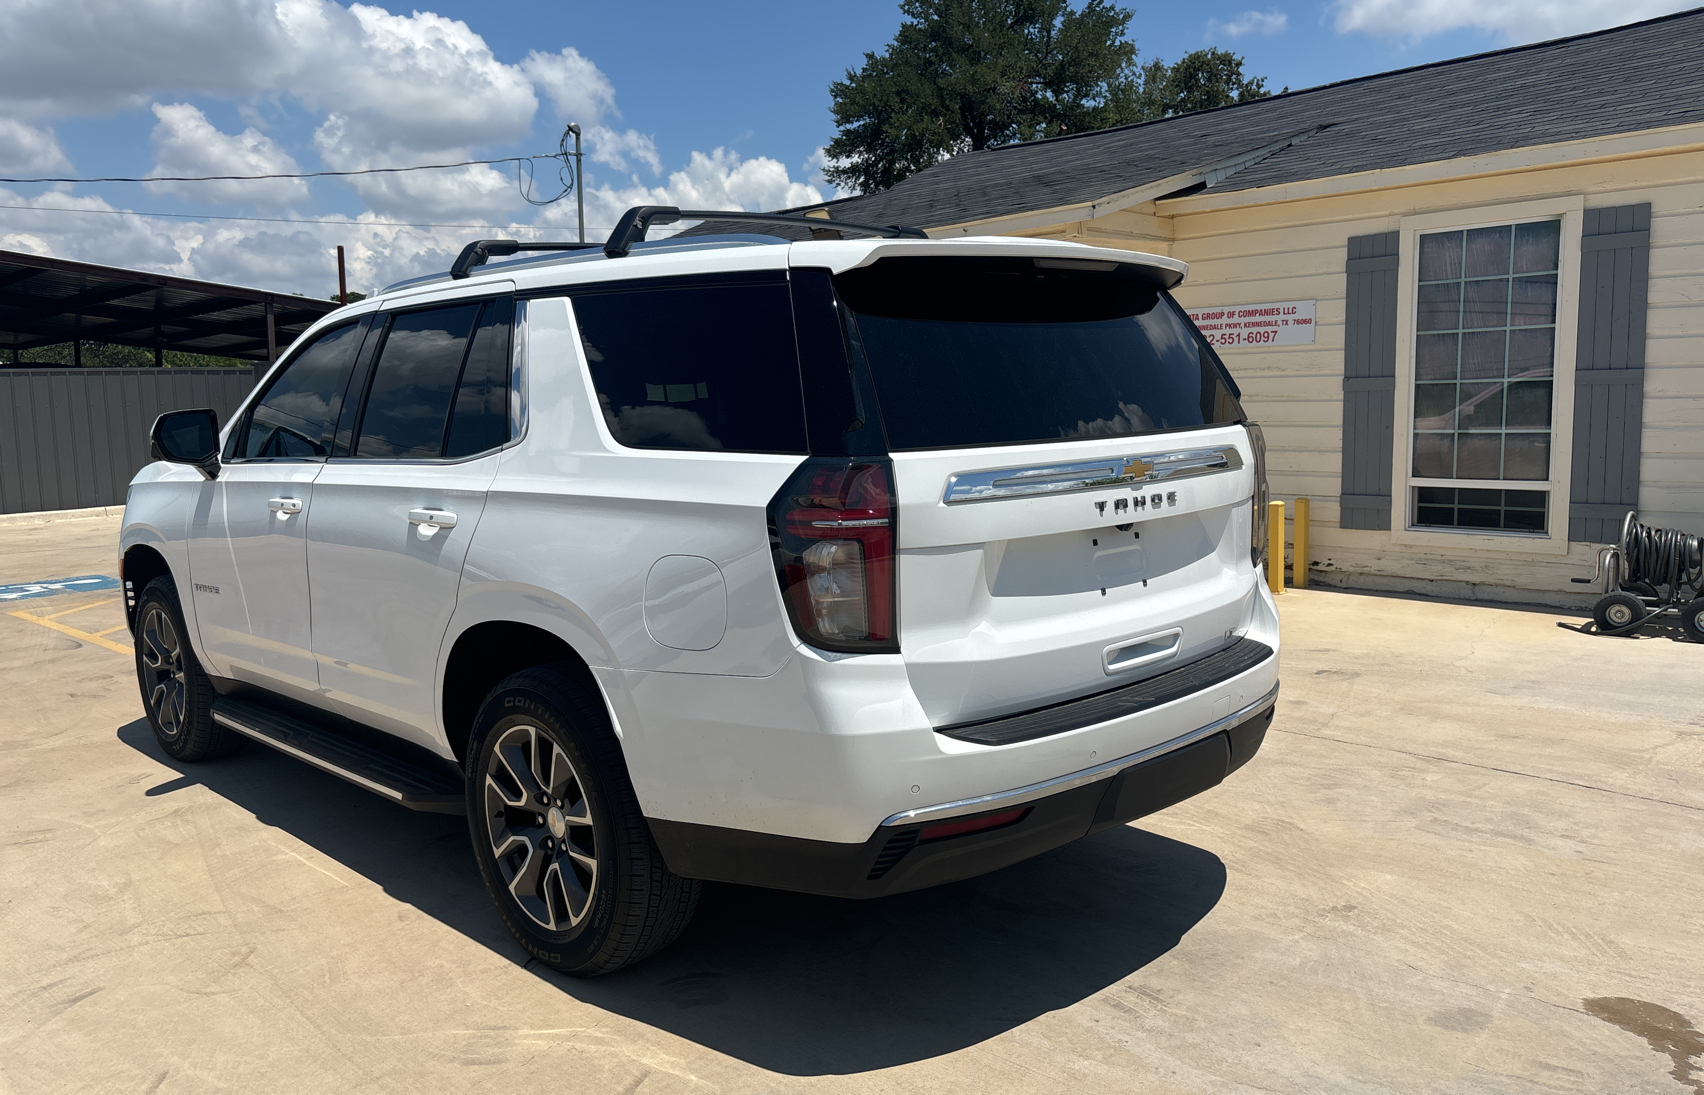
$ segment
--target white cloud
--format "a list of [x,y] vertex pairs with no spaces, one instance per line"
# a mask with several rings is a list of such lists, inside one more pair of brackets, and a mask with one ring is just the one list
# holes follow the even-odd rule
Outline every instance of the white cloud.
[[[651,135],[618,126],[614,86],[592,61],[570,47],[504,64],[466,23],[422,10],[399,16],[376,6],[319,0],[0,0],[0,40],[14,45],[0,71],[0,160],[21,176],[69,166],[45,118],[112,114],[154,105],[154,175],[290,173],[302,152],[268,135],[266,119],[307,111],[318,161],[300,169],[346,170],[487,158],[493,148],[554,152],[558,129],[540,123],[540,105],[584,127],[589,157],[615,177],[586,192],[589,237],[600,238],[630,204],[762,209],[821,202],[826,184],[795,180],[782,162],[766,157],[743,158],[724,148],[694,154],[659,184],[614,175],[642,168],[662,179],[665,164]],[[106,198],[79,190],[23,197],[0,189],[0,218],[0,245],[115,265],[325,296],[334,281],[333,248],[345,245],[353,285],[364,290],[445,267],[470,237],[538,235],[512,223],[523,213],[511,164],[367,176],[308,188],[298,180],[220,184],[150,184],[153,190],[213,203],[251,203],[314,215],[313,199],[346,184],[367,208],[361,215],[314,225],[116,216]],[[540,210],[533,224],[557,239],[575,224],[572,198]],[[222,132],[196,104],[208,95],[233,105],[246,129]],[[379,221],[445,221],[491,227],[436,229],[400,228]],[[541,162],[537,190],[552,193],[555,172]]]
[[115,3],[92,0],[14,0],[0,5],[0,40],[9,43],[6,64],[0,67],[0,107],[10,114],[28,116],[106,113],[145,105],[155,90],[167,84],[219,93],[247,93],[273,87],[285,65],[283,55],[288,46],[270,0],[125,0]]
[[578,121],[583,125],[614,111],[614,89],[607,77],[595,64],[571,47],[550,55],[533,50],[519,67],[533,83],[550,98],[559,118],[565,121]]
[[52,131],[31,126],[16,119],[0,117],[0,172],[20,176],[34,176],[69,168],[70,162]]
[[[595,239],[605,235],[623,211],[635,205],[669,205],[683,208],[767,210],[822,202],[823,194],[817,187],[791,179],[784,164],[765,156],[745,160],[723,147],[708,154],[694,151],[686,168],[671,173],[663,186],[646,186],[635,179],[630,186],[616,187],[607,184],[586,190],[587,237]],[[577,213],[571,200],[545,208],[534,223],[542,227],[573,229]],[[667,234],[672,229],[660,229],[653,236]]]
[[1270,36],[1280,33],[1287,29],[1288,16],[1284,12],[1274,9],[1268,12],[1246,11],[1225,22],[1215,17],[1208,20],[1206,35],[1209,39],[1224,37],[1238,38],[1251,34]]
[[653,138],[632,129],[620,132],[604,126],[591,126],[584,129],[584,137],[593,146],[589,157],[595,162],[604,163],[620,171],[628,171],[630,158],[648,166],[653,174],[659,174],[664,170]]
[[1615,26],[1681,10],[1686,4],[1653,0],[1335,0],[1335,29],[1341,33],[1356,31],[1375,36],[1419,39],[1448,31],[1471,29],[1497,33],[1510,43],[1523,43]]
[[834,185],[833,199],[839,199],[858,195],[862,192],[855,186],[848,188],[833,184],[826,178],[826,171],[833,163],[826,154],[826,146],[819,146],[816,150],[802,165],[806,180],[810,185],[824,190]]
[[[200,109],[187,103],[164,105],[155,103],[151,109],[158,119],[151,138],[156,163],[151,175],[186,176],[284,174],[300,172],[297,162],[270,138],[251,127],[236,135],[225,134],[212,125]],[[252,203],[273,208],[308,199],[308,184],[302,180],[271,180],[253,182],[174,183],[166,182],[144,184],[148,192],[229,205]]]
[[529,134],[538,103],[530,79],[517,67],[498,62],[482,38],[462,22],[424,11],[398,17],[378,8],[356,3],[346,10],[327,0],[280,0],[278,11],[299,48],[295,53],[296,71],[285,89],[311,107],[336,111],[345,118],[345,133],[350,139],[388,147],[440,150],[519,140]]
[[[0,211],[0,249],[20,250],[103,264],[324,297],[336,287],[334,248],[340,243],[346,247],[351,288],[367,291],[401,279],[445,269],[475,230],[400,228],[376,223],[371,213],[357,218],[333,218],[319,224],[278,224],[183,220],[111,214],[115,207],[100,197],[53,193],[28,197],[0,188],[0,205],[11,207]],[[513,234],[493,228],[486,235]]]

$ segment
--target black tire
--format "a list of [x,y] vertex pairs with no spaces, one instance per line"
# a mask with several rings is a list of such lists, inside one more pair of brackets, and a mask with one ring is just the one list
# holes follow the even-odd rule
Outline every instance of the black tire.
[[1704,595],[1694,599],[1681,609],[1680,620],[1682,629],[1691,640],[1704,643]]
[[162,750],[176,760],[194,762],[225,754],[234,745],[234,736],[213,721],[211,714],[215,693],[190,644],[174,582],[169,576],[160,576],[147,583],[136,607],[134,645],[138,681],[148,722]]
[[674,940],[691,920],[702,885],[668,871],[642,813],[604,705],[559,665],[527,669],[504,680],[486,697],[477,715],[468,746],[467,809],[474,852],[484,882],[508,931],[538,960],[564,973],[587,977],[607,973],[648,956]]
[[1643,601],[1636,595],[1622,590],[1602,596],[1593,606],[1593,618],[1599,631],[1607,633],[1631,634],[1646,617],[1647,611]]

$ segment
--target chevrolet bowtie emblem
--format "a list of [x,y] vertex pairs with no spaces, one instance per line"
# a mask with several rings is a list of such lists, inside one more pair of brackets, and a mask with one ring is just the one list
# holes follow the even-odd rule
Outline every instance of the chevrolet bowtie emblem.
[[1144,461],[1138,457],[1127,458],[1120,473],[1122,479],[1144,479],[1153,469],[1153,465]]

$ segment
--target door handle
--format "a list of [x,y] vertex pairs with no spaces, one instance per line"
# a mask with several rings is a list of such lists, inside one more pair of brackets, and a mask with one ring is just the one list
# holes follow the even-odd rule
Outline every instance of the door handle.
[[302,512],[302,503],[299,499],[278,497],[269,499],[268,504],[270,510],[276,513],[278,520],[287,520],[290,515]]
[[410,510],[408,517],[409,522],[415,526],[417,535],[423,540],[430,539],[440,528],[454,528],[457,522],[456,514],[448,511],[421,508]]

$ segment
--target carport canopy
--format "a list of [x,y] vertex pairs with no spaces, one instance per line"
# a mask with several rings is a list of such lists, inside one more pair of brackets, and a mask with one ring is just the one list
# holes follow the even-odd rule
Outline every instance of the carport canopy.
[[0,250],[0,366],[19,364],[18,352],[38,347],[65,343],[100,342],[154,349],[156,365],[165,349],[269,362],[318,318],[339,307],[337,302],[9,251]]

